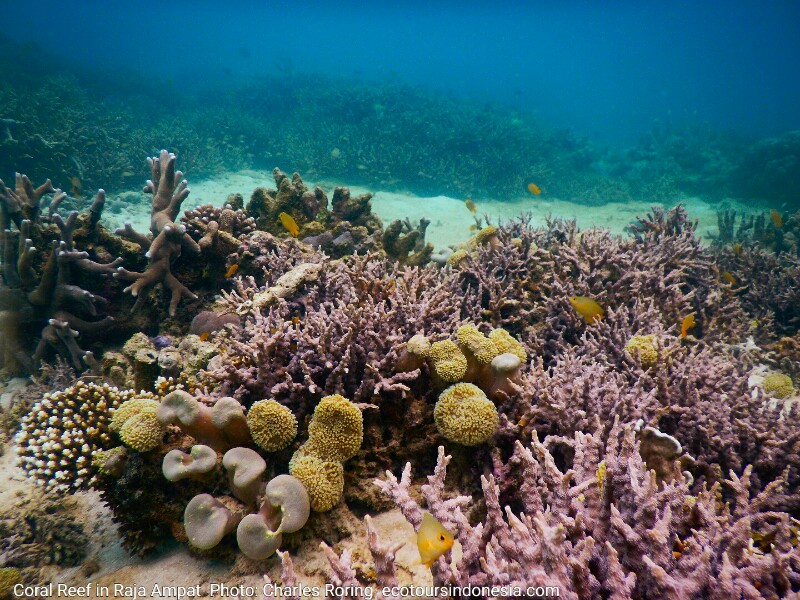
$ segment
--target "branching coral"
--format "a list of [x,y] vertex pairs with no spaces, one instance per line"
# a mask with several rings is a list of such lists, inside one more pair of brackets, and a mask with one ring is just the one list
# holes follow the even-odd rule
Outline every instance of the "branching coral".
[[[52,348],[79,370],[96,364],[92,353],[81,349],[75,339],[80,335],[92,335],[103,331],[114,321],[109,317],[98,319],[108,301],[76,284],[79,272],[83,274],[81,285],[86,285],[93,275],[108,275],[119,265],[120,259],[105,263],[94,262],[87,252],[77,250],[74,240],[76,229],[80,225],[84,233],[90,234],[96,230],[105,199],[103,190],[99,191],[86,216],[79,221],[77,212],[71,213],[65,222],[56,210],[66,194],[53,188],[49,181],[35,189],[27,176],[16,174],[16,190],[9,189],[0,180],[0,253],[4,259],[0,278],[0,339],[4,348],[0,364],[12,373],[31,372],[45,356],[48,348]],[[42,327],[40,340],[34,352],[28,348],[27,338],[30,327]],[[43,197],[50,193],[56,193],[50,203],[47,219],[51,225],[46,228],[43,219],[41,204]],[[50,245],[50,251],[40,262],[36,244]],[[19,229],[17,235],[11,232],[12,223]]]
[[183,173],[175,169],[176,156],[163,149],[158,157],[147,158],[152,172],[152,179],[147,182],[144,191],[152,195],[150,237],[136,232],[129,224],[117,231],[119,235],[138,244],[148,259],[148,266],[143,273],[132,272],[122,268],[117,269],[116,277],[135,281],[124,290],[137,298],[134,309],[139,308],[146,299],[147,291],[158,283],[162,283],[171,293],[169,308],[170,315],[174,316],[181,298],[196,299],[195,295],[172,274],[171,265],[185,251],[195,255],[200,254],[201,248],[191,237],[183,224],[176,223],[182,202],[188,197],[189,191],[186,180],[182,180]]
[[[784,483],[779,478],[755,498],[749,495],[749,468],[741,478],[734,475],[725,483],[734,491],[735,503],[722,506],[717,499],[720,483],[691,497],[685,480],[657,485],[654,473],[645,470],[632,427],[615,426],[606,445],[597,436],[577,434],[572,438],[545,440],[544,445],[534,438],[529,449],[517,442],[511,461],[492,476],[481,478],[487,517],[477,525],[472,525],[464,513],[474,500],[464,496],[451,498],[444,485],[449,459],[440,448],[438,466],[421,490],[431,513],[456,536],[462,547],[461,557],[452,567],[443,556],[434,567],[435,584],[479,585],[557,586],[564,598],[682,598],[699,596],[711,598],[782,596],[799,588],[800,549],[794,544],[789,515],[764,510],[766,498]],[[393,498],[411,524],[418,528],[423,511],[410,495],[410,464],[399,481],[391,475],[377,484]],[[559,468],[554,453],[559,445],[569,447],[572,457],[570,469]],[[753,539],[772,539],[768,552],[755,547]],[[500,496],[505,494],[514,500],[518,510],[501,506]]]
[[123,403],[133,398],[136,394],[129,390],[120,390],[105,384],[101,385],[79,381],[72,387],[44,396],[23,420],[16,438],[19,465],[39,484],[54,488],[61,492],[82,488],[92,483],[95,475],[92,463],[94,453],[111,447],[113,443],[109,426],[114,411]]

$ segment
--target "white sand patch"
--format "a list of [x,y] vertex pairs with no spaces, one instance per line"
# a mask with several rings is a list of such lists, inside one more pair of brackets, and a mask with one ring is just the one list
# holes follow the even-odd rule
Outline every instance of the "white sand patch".
[[[595,226],[606,228],[616,235],[625,234],[625,228],[639,216],[645,216],[655,203],[642,201],[620,203],[614,202],[598,206],[590,206],[566,200],[527,196],[513,201],[501,201],[490,199],[473,199],[477,207],[479,216],[488,215],[492,222],[507,221],[527,212],[533,214],[532,225],[543,225],[547,217],[570,219],[575,218],[580,228],[585,229]],[[393,220],[409,218],[414,224],[423,216],[431,221],[427,234],[427,241],[439,248],[464,242],[473,234],[469,227],[475,223],[472,213],[466,208],[464,200],[445,196],[421,197],[409,193],[377,191],[357,186],[349,186],[353,196],[373,191],[373,210],[385,224]],[[253,190],[258,187],[275,188],[271,171],[246,170],[221,175],[212,179],[190,181],[191,194],[183,206],[184,211],[202,204],[223,205],[230,193],[240,193],[247,202]],[[697,233],[706,240],[717,234],[717,211],[726,208],[733,208],[739,213],[759,212],[749,206],[739,203],[711,204],[699,198],[685,198],[683,202],[691,218],[699,221]],[[143,232],[149,230],[149,207],[147,197],[142,195],[141,201],[117,214],[104,214],[104,221],[115,228],[126,221],[131,222],[136,229]],[[310,188],[320,185],[330,197],[335,186],[343,184],[326,180],[318,182],[305,181]]]

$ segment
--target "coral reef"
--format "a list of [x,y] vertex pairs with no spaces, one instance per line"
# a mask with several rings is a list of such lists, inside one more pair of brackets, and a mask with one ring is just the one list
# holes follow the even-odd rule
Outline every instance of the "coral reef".
[[[78,250],[75,245],[75,237],[90,238],[96,234],[106,194],[100,190],[86,214],[79,219],[77,212],[72,212],[65,221],[56,210],[66,195],[53,187],[49,180],[36,189],[26,175],[16,174],[16,190],[9,189],[0,180],[0,252],[3,257],[3,269],[0,278],[0,335],[3,344],[2,367],[10,373],[32,372],[51,348],[79,370],[96,364],[93,354],[80,348],[76,340],[78,336],[96,335],[106,330],[113,321],[110,317],[98,318],[105,309],[108,300],[76,284],[80,272],[80,285],[97,284],[97,278],[112,273],[122,259],[95,262],[87,252]],[[40,338],[35,350],[27,348],[31,328],[41,328]],[[54,194],[45,217],[41,205],[44,195]],[[36,245],[50,247],[43,261]],[[12,224],[19,229],[16,234],[11,231]],[[99,248],[92,253],[97,257]]]
[[76,500],[56,496],[52,494],[37,494],[36,498],[27,495],[19,500],[10,508],[0,513],[0,569],[16,568],[23,574],[35,575],[40,568],[46,565],[75,566],[81,563],[88,553],[89,535],[85,530],[77,510]]
[[193,300],[198,297],[178,280],[171,272],[172,264],[185,250],[189,253],[199,255],[202,249],[187,232],[185,224],[176,223],[182,202],[188,197],[189,191],[182,172],[175,169],[176,155],[162,150],[158,156],[147,159],[152,173],[152,179],[147,182],[144,191],[152,195],[150,237],[136,232],[128,223],[117,234],[139,245],[148,260],[147,267],[143,273],[132,272],[120,267],[115,276],[135,282],[124,289],[137,299],[134,310],[140,307],[147,297],[149,289],[159,283],[170,291],[169,314],[173,317],[182,298]]
[[79,381],[75,385],[62,391],[46,394],[32,408],[22,421],[20,429],[15,438],[18,455],[18,464],[39,484],[64,492],[89,486],[93,483],[95,475],[93,461],[96,452],[109,448],[113,445],[111,419],[114,412],[120,405],[133,399],[135,393],[129,390],[120,390],[107,384],[101,385]]
[[[685,479],[659,485],[640,455],[633,428],[615,425],[606,443],[589,433],[540,442],[534,437],[528,449],[518,441],[509,463],[495,466],[493,475],[481,477],[486,517],[475,526],[467,516],[474,500],[466,496],[451,497],[444,482],[450,458],[440,449],[436,471],[421,488],[429,511],[456,536],[461,545],[461,558],[451,566],[443,556],[434,567],[434,584],[475,585],[557,586],[561,596],[573,598],[676,598],[697,597],[716,598],[785,596],[800,586],[795,569],[799,551],[788,514],[765,510],[765,499],[784,484],[780,477],[754,498],[749,493],[749,468],[739,478],[733,473],[725,483],[735,494],[735,503],[723,505],[718,502],[719,482],[692,495]],[[410,495],[410,463],[399,481],[391,474],[377,484],[397,502],[407,520],[417,528],[422,521],[422,509]],[[566,469],[557,467],[557,447],[567,446],[572,457]],[[519,507],[516,511],[500,503],[503,495]],[[764,549],[755,540],[771,540]]]

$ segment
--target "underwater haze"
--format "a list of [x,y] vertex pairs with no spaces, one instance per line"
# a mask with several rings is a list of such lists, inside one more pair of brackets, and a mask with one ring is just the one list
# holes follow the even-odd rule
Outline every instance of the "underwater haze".
[[534,114],[553,126],[570,128],[601,143],[619,147],[633,143],[659,119],[677,125],[706,122],[715,128],[760,137],[779,135],[800,126],[800,78],[796,67],[800,52],[800,4],[794,1],[681,2],[575,2],[539,1],[512,3],[479,2],[174,2],[155,5],[138,2],[3,2],[4,30],[19,41],[32,41],[85,68],[131,68],[150,78],[171,78],[178,85],[227,85],[265,74],[320,73],[379,81],[393,79]]

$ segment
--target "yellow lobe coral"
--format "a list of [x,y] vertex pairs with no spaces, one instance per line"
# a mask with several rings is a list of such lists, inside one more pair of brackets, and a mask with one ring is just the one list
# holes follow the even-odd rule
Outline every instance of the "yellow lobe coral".
[[524,365],[528,358],[527,353],[521,343],[514,338],[504,329],[495,329],[489,334],[488,338],[493,343],[497,350],[497,355],[508,353],[516,355]]
[[259,447],[268,452],[278,451],[288,446],[297,434],[298,428],[297,419],[288,407],[282,405],[274,400],[261,400],[251,405],[246,418],[249,431],[253,440]]
[[158,421],[157,413],[155,408],[146,408],[133,415],[124,422],[119,432],[120,438],[124,444],[130,448],[139,452],[147,452],[156,448],[160,445],[166,430],[164,426]]
[[466,372],[467,368],[467,359],[456,344],[449,340],[443,340],[432,344],[428,356],[429,363],[436,377],[443,383],[454,383],[462,379]]
[[296,452],[289,465],[289,473],[301,482],[308,493],[311,508],[318,512],[328,511],[338,504],[343,494],[344,483],[343,468],[342,463],[335,461],[325,461],[315,456],[303,454],[302,449]]
[[499,229],[495,226],[490,225],[477,232],[475,236],[472,237],[468,243],[471,246],[475,246],[488,244],[494,247],[498,246],[500,243],[498,237]]
[[658,351],[655,336],[651,335],[635,336],[631,338],[625,346],[625,350],[632,358],[637,359],[643,368],[650,368],[656,365],[658,361]]
[[459,266],[461,262],[469,257],[469,253],[464,249],[460,249],[453,252],[448,258],[446,262],[446,266],[455,267]]
[[149,398],[136,398],[125,402],[115,411],[108,429],[117,433],[124,444],[134,450],[141,452],[146,452],[152,450],[160,445],[167,428],[156,418],[159,402]]
[[791,378],[782,373],[772,373],[765,376],[762,386],[765,392],[778,399],[784,399],[794,395],[795,391]]
[[143,410],[151,408],[158,410],[159,402],[151,398],[133,398],[122,403],[119,407],[114,410],[112,418],[109,424],[109,430],[119,433],[126,421],[133,416]]
[[483,365],[491,363],[492,359],[500,353],[496,345],[473,325],[466,324],[458,328],[456,332],[457,343],[460,349],[468,359],[472,356],[479,363]]
[[310,452],[323,459],[343,462],[356,454],[360,448],[363,441],[363,417],[360,409],[354,404],[339,394],[325,397],[320,401],[315,410],[308,428]]
[[444,390],[434,408],[434,418],[438,429],[442,436],[453,442],[467,446],[473,446],[483,443],[493,436],[499,426],[499,417],[495,405],[488,399],[483,391],[475,385],[467,383],[459,383]]

